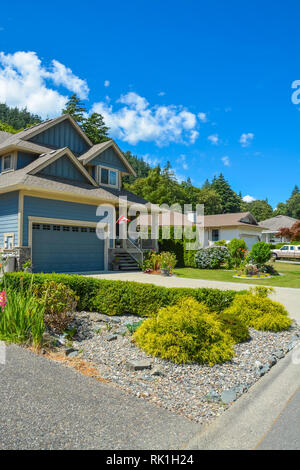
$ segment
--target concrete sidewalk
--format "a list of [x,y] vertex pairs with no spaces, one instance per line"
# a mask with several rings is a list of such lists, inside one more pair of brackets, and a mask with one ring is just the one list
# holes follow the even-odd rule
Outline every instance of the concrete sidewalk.
[[166,449],[176,450],[182,448],[199,429],[198,425],[185,418],[146,402],[110,385],[85,376],[74,370],[17,346],[7,346],[7,364],[0,366],[0,449],[86,449],[109,450],[162,450]]
[[[260,449],[275,450],[279,449],[285,450],[300,449],[300,365],[293,364],[292,359],[296,351],[292,351],[269,372],[265,377],[261,379],[244,395],[213,423],[205,428],[190,441],[186,447],[187,450],[249,450]],[[300,357],[300,350],[297,355]]]
[[[141,272],[113,272],[111,273],[100,274],[92,276],[101,279],[132,281],[144,283],[149,283],[162,286],[169,287],[202,288],[201,287],[215,288],[223,290],[231,289],[234,290],[244,290],[254,286],[253,284],[235,283],[215,281],[175,277],[165,277],[157,275],[148,275]],[[274,287],[275,292],[272,296],[273,299],[283,304],[287,309],[291,317],[300,323],[300,289],[278,287]]]

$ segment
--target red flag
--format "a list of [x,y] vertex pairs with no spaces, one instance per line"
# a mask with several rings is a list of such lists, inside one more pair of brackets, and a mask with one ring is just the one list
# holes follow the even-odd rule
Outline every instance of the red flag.
[[127,223],[132,222],[124,216],[122,216],[117,220],[116,224],[117,224]]

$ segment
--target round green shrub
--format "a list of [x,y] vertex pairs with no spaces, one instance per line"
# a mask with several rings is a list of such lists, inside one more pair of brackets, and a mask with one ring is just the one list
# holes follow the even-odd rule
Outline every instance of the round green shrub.
[[228,250],[230,255],[232,265],[235,267],[239,267],[241,265],[245,258],[247,251],[247,246],[246,242],[242,239],[233,238],[228,244],[227,247]]
[[249,255],[249,260],[250,260],[259,266],[263,265],[269,261],[271,257],[271,249],[268,243],[262,241],[257,243],[253,245],[251,251]]
[[268,298],[249,293],[245,295],[236,296],[232,304],[224,313],[236,315],[246,326],[265,331],[280,331],[288,329],[291,324],[291,320],[288,316],[288,313],[284,307],[279,302],[273,301]]
[[237,315],[227,311],[219,314],[219,318],[224,326],[224,330],[231,335],[233,339],[236,343],[243,342],[249,339],[250,337],[249,329],[241,320]]
[[233,347],[234,341],[227,332],[222,331],[223,326],[216,314],[210,312],[207,306],[198,302],[192,298],[184,298],[175,305],[161,309],[156,316],[144,321],[134,334],[134,338],[137,344],[148,354],[170,360],[177,363],[195,362],[212,365],[230,360],[234,356]]

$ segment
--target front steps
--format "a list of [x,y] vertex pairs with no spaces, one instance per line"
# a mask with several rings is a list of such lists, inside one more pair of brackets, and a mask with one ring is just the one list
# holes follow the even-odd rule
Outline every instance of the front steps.
[[141,269],[136,260],[127,252],[119,252],[121,253],[116,253],[116,255],[119,259],[119,265],[120,271],[141,271]]

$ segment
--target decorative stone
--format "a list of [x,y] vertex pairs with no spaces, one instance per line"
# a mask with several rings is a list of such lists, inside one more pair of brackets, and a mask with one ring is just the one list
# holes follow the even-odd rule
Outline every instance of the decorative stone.
[[273,367],[277,362],[277,360],[275,356],[272,356],[267,359],[267,364],[271,367]]
[[237,397],[236,393],[232,390],[226,390],[221,393],[221,401],[225,404],[229,404],[233,402],[237,399]]
[[100,322],[105,321],[105,317],[103,315],[96,312],[93,312],[89,314],[89,319],[94,322]]
[[263,368],[263,364],[259,361],[255,361],[255,363],[254,364],[257,369],[262,369]]
[[143,360],[139,361],[127,361],[125,365],[128,370],[135,371],[143,370],[147,369],[151,369],[151,361],[149,360]]
[[288,347],[288,351],[290,351],[295,348],[295,347],[299,345],[299,341],[291,341],[291,343],[289,343]]
[[66,356],[70,357],[74,357],[78,356],[79,352],[78,350],[71,348],[67,349],[65,352]]
[[212,389],[211,389],[207,395],[205,397],[208,401],[213,402],[219,402],[220,398],[219,394],[217,393],[219,392],[217,392]]
[[110,342],[116,340],[117,340],[117,335],[115,335],[111,334],[113,335],[108,335],[106,338],[107,341]]
[[160,367],[156,366],[156,368],[155,366],[151,372],[151,375],[154,376],[164,376],[166,375],[164,371]]
[[121,335],[125,335],[128,331],[128,329],[126,328],[122,328],[118,329],[115,333]]
[[119,323],[121,322],[119,318],[115,317],[109,317],[109,322],[116,323],[120,324]]
[[278,350],[274,352],[275,357],[278,359],[282,359],[284,356],[284,351],[282,350]]

